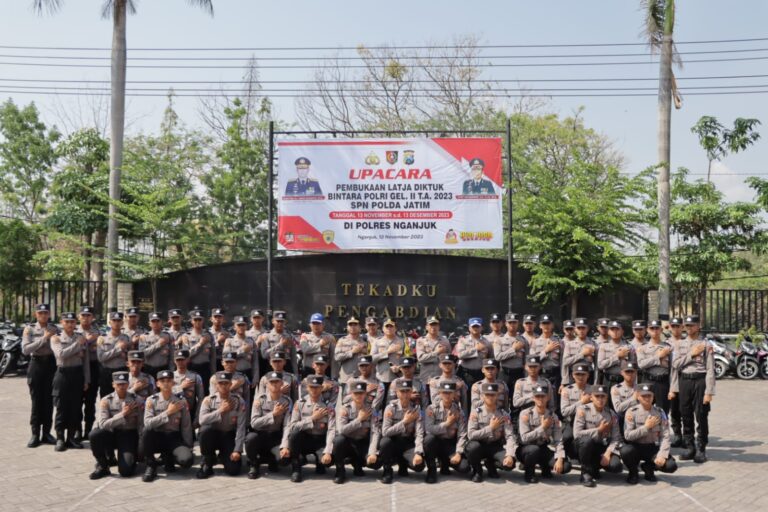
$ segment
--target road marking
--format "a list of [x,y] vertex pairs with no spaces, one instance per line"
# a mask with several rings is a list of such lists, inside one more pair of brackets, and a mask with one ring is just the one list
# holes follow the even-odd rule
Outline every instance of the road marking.
[[699,506],[702,510],[704,510],[708,512],[713,512],[713,511],[705,506],[697,500],[685,492],[680,489],[677,489],[677,490],[695,504]]
[[107,486],[116,480],[116,478],[109,478],[108,480],[98,487],[93,491],[78,502],[68,509],[68,512],[72,512],[79,508],[80,506],[101,491]]
[[390,500],[390,511],[392,512],[396,512],[397,508],[396,482],[391,485]]

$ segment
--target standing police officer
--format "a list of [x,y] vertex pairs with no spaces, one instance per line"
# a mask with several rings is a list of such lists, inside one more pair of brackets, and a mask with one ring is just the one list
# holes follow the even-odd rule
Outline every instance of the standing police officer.
[[353,375],[357,369],[359,358],[364,355],[368,355],[369,347],[368,342],[361,337],[359,321],[356,317],[352,316],[347,320],[347,328],[348,334],[338,339],[334,351],[334,359],[339,366],[339,381],[342,386],[342,393],[344,393],[344,387]]
[[457,353],[460,360],[459,376],[463,378],[469,388],[476,382],[482,380],[483,376],[482,371],[482,363],[484,359],[493,358],[493,347],[490,341],[486,337],[482,335],[482,321],[480,317],[471,317],[468,322],[470,333],[459,340],[457,347]]
[[[669,403],[671,424],[673,435],[671,442],[671,446],[675,448],[683,447],[682,428],[682,423],[678,393],[671,393],[671,379],[676,370],[673,367],[670,372],[670,384]],[[672,347],[672,355],[675,352],[679,343],[683,338],[683,322],[681,317],[672,317],[669,321],[669,325],[670,335],[666,342]]]
[[63,332],[53,336],[50,342],[56,361],[57,368],[52,387],[54,402],[56,406],[55,427],[57,435],[55,451],[63,451],[67,448],[82,448],[81,444],[73,438],[81,426],[82,414],[82,400],[83,392],[87,390],[90,382],[90,354],[85,337],[75,332],[76,317],[74,313],[68,312],[62,314]]
[[271,359],[271,355],[275,352],[281,352],[285,353],[287,358],[285,371],[293,373],[297,381],[299,380],[299,374],[297,364],[296,349],[293,336],[285,330],[287,316],[284,311],[275,311],[272,318],[273,329],[267,333],[263,334],[258,341],[263,358]]
[[227,339],[224,343],[222,358],[222,367],[223,365],[223,353],[235,352],[237,356],[236,370],[249,377],[251,384],[251,389],[245,391],[248,393],[244,397],[249,405],[259,380],[259,374],[258,351],[255,340],[246,334],[247,323],[245,316],[235,316],[233,320],[235,330],[235,334]]
[[132,346],[131,341],[127,335],[122,333],[123,314],[119,312],[113,312],[109,314],[110,331],[105,335],[99,337],[97,343],[97,356],[101,366],[99,372],[99,384],[100,396],[104,397],[112,392],[112,373],[117,372],[123,372],[127,371],[127,360],[128,352]]
[[552,408],[559,414],[559,390],[562,379],[561,370],[561,361],[563,350],[563,342],[554,333],[554,326],[552,317],[546,314],[539,317],[539,326],[541,330],[541,336],[534,341],[530,349],[530,353],[540,356],[541,372],[541,376],[549,382],[551,392],[556,393],[550,398],[553,398]]
[[[324,318],[322,314],[318,313],[313,313],[310,318],[310,323],[311,329],[309,333],[303,333],[300,338],[300,345],[302,353],[303,371],[302,376],[306,377],[315,373],[312,367],[315,355],[321,354],[326,357],[325,361],[330,363],[335,347],[335,339],[331,334],[324,332]],[[330,372],[327,376],[331,376]]]
[[192,329],[179,337],[177,342],[179,350],[180,349],[189,351],[189,368],[200,376],[203,383],[204,393],[209,394],[209,383],[211,375],[216,371],[216,349],[214,339],[212,334],[204,329],[203,323],[204,317],[201,310],[194,310],[189,313],[192,321]]
[[450,354],[452,349],[451,345],[448,339],[440,334],[440,320],[434,316],[427,318],[426,334],[417,340],[416,347],[417,358],[420,368],[420,379],[424,384],[428,384],[431,379],[440,375],[439,358],[442,354]]
[[398,365],[399,361],[405,350],[405,341],[397,335],[396,325],[393,319],[389,318],[384,321],[384,335],[371,343],[371,357],[375,366],[376,376],[379,381],[383,384],[385,395],[388,393],[390,383],[398,377],[399,372]]
[[86,305],[81,307],[79,314],[79,324],[75,331],[85,337],[89,352],[89,358],[90,362],[89,366],[90,380],[88,388],[83,394],[82,409],[82,416],[84,420],[85,429],[84,434],[80,427],[75,434],[75,438],[78,443],[87,437],[96,419],[96,401],[100,386],[100,364],[98,359],[97,342],[100,336],[100,331],[93,325],[94,317],[94,308]]
[[172,336],[167,332],[163,331],[162,324],[162,319],[159,312],[153,312],[149,314],[150,331],[140,335],[138,339],[138,350],[142,351],[145,357],[144,366],[144,371],[152,376],[156,375],[160,370],[172,368],[172,355],[174,351]]
[[27,326],[24,330],[22,336],[22,353],[31,358],[27,373],[27,381],[31,402],[30,424],[32,435],[27,445],[30,449],[36,447],[42,442],[49,444],[55,444],[55,440],[50,432],[52,425],[53,408],[52,389],[53,379],[56,372],[56,361],[50,343],[51,337],[57,334],[58,330],[50,321],[50,308],[48,304],[37,304],[35,314],[36,322]]
[[495,359],[500,362],[503,373],[501,378],[505,380],[508,389],[513,390],[517,381],[525,377],[524,366],[529,347],[527,340],[518,333],[518,314],[510,312],[506,314],[506,323],[507,329],[506,333],[495,341],[493,346],[494,350]]
[[670,403],[669,398],[672,361],[672,347],[666,342],[661,339],[661,321],[652,319],[647,326],[650,333],[650,340],[638,349],[638,364],[644,375],[644,380],[652,384],[656,403],[668,416],[670,409]]
[[598,369],[602,372],[603,382],[609,388],[614,385],[619,383],[623,380],[621,374],[621,364],[622,360],[628,360],[634,357],[634,352],[631,346],[622,337],[622,326],[620,322],[613,320],[609,322],[608,329],[610,340],[600,345],[597,359]]

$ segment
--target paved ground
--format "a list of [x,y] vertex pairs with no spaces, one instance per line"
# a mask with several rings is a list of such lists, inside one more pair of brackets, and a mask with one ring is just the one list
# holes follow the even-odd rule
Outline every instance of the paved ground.
[[379,483],[370,471],[367,477],[340,486],[332,484],[330,475],[322,476],[309,475],[301,485],[288,482],[287,471],[252,481],[243,476],[232,478],[218,475],[206,481],[194,479],[194,469],[166,477],[163,473],[155,483],[145,484],[138,476],[125,480],[114,476],[94,482],[87,477],[93,467],[93,460],[88,449],[55,453],[50,445],[28,450],[28,398],[25,378],[8,377],[0,381],[0,414],[3,434],[0,438],[0,510],[148,510],[157,511],[185,509],[238,510],[355,510],[482,511],[503,508],[584,511],[648,510],[662,506],[678,511],[768,511],[768,427],[768,382],[727,380],[718,383],[718,392],[711,416],[711,444],[708,450],[710,461],[702,466],[683,461],[675,475],[661,475],[659,483],[627,487],[622,476],[606,476],[596,489],[586,489],[578,484],[578,475],[573,473],[550,482],[526,486],[519,470],[501,480],[475,484],[452,475],[431,486],[423,484],[423,475],[413,475],[390,486]]

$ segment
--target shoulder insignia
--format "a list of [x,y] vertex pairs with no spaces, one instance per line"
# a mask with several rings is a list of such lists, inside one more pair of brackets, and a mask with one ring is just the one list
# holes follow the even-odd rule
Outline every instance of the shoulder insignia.
[[520,416],[521,421],[526,422],[526,424],[529,420],[529,418],[528,414],[524,414]]
[[432,417],[434,416],[434,412],[433,412],[432,408],[428,408],[427,411],[427,416]]
[[395,415],[394,414],[391,408],[389,407],[388,406],[385,412],[385,417],[390,418],[391,418]]
[[577,411],[577,415],[581,417],[584,417],[585,415],[585,410],[583,408],[579,408]]
[[634,416],[631,410],[627,412],[625,418],[626,422],[633,422],[634,420]]
[[101,407],[107,407],[109,402],[108,399],[105,398],[101,400]]
[[470,420],[476,420],[477,418],[477,412],[472,412],[470,415]]

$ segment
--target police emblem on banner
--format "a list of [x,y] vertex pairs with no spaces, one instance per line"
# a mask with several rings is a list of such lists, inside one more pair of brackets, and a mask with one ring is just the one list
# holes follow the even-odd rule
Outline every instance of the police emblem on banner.
[[412,165],[415,161],[414,150],[407,150],[403,151],[403,158],[404,164],[408,165]]
[[393,165],[394,164],[398,161],[398,151],[386,151],[386,160],[389,164]]
[[379,157],[372,151],[365,159],[365,163],[368,165],[377,165],[381,162],[380,161]]
[[322,232],[323,240],[325,243],[330,245],[333,242],[334,238],[334,231],[330,230],[326,230]]
[[294,233],[292,232],[287,232],[285,235],[285,241],[287,244],[291,244],[294,242],[295,238]]

